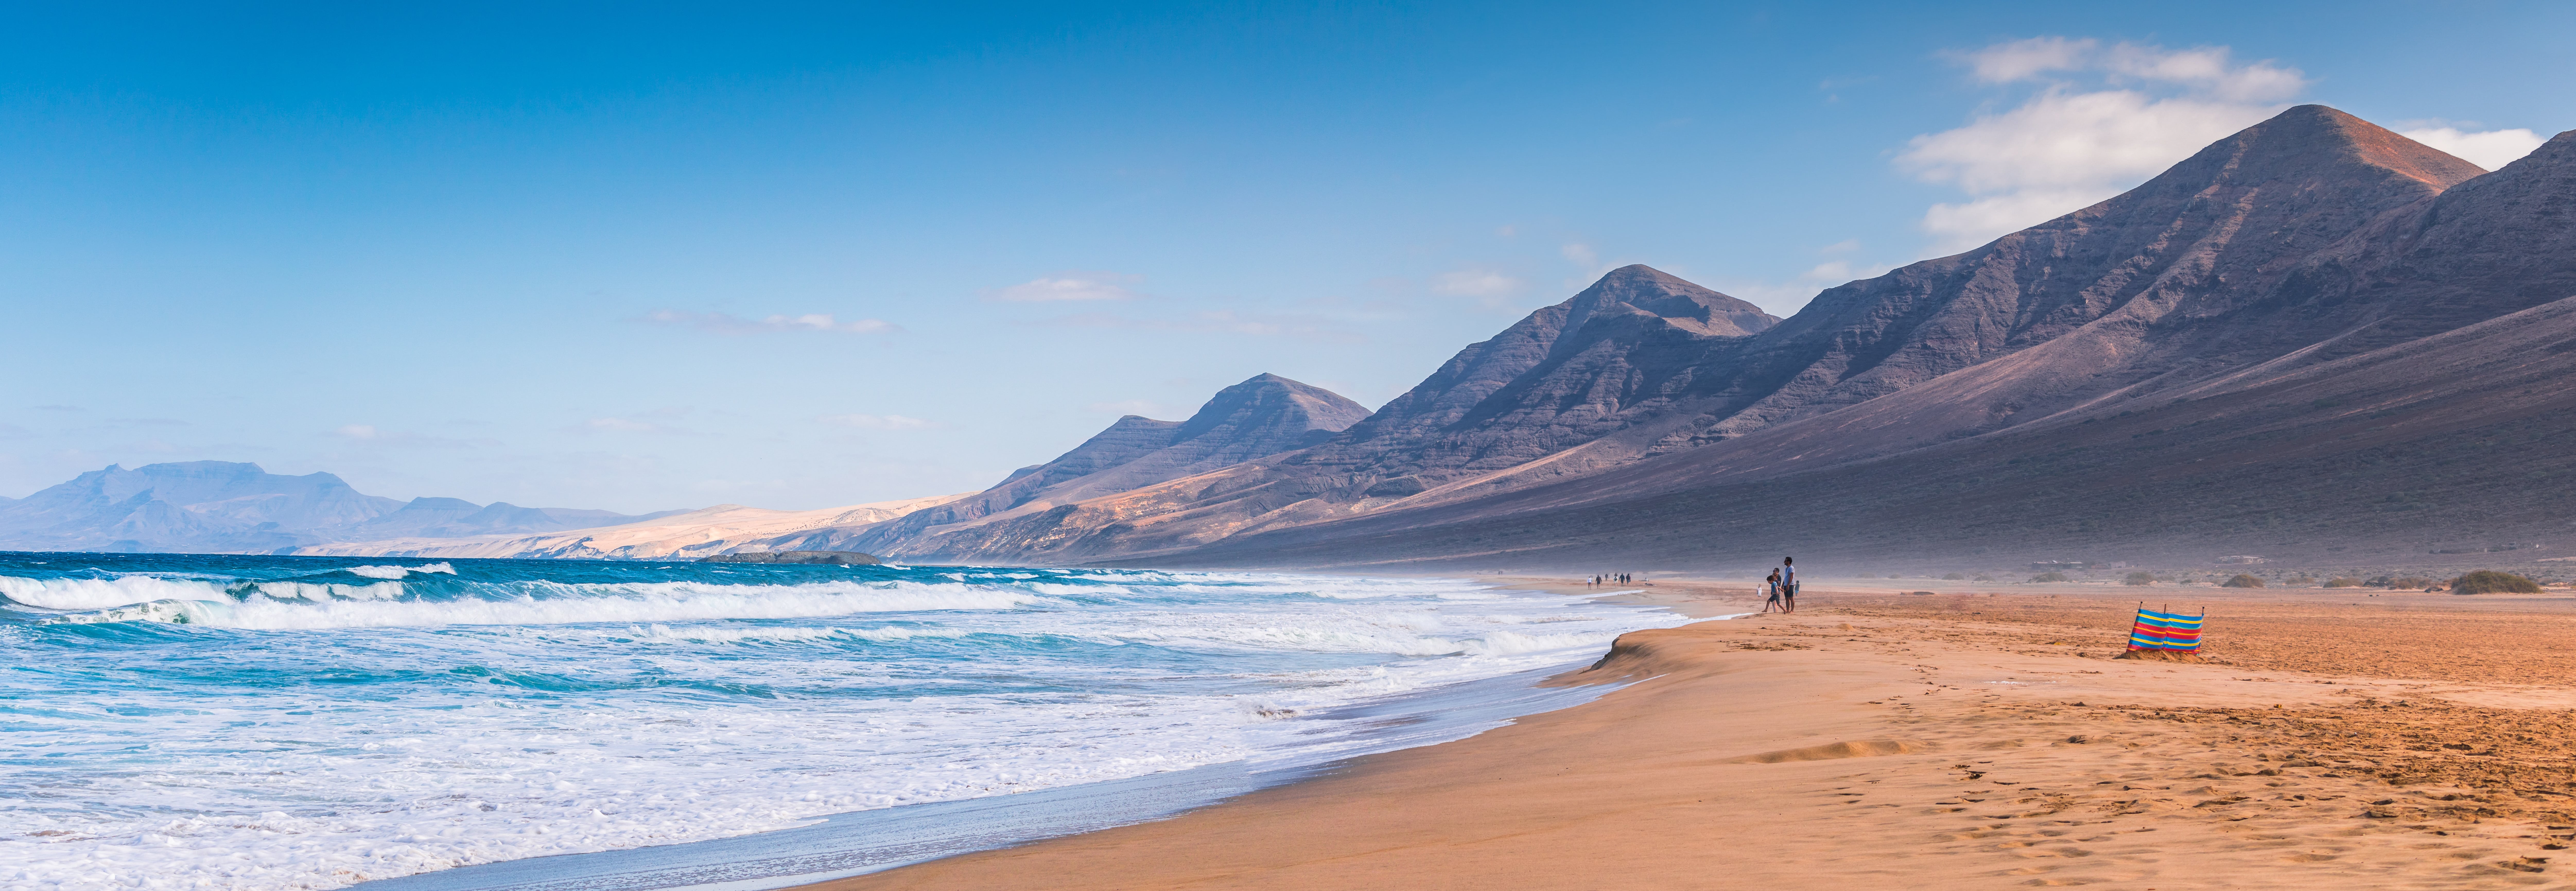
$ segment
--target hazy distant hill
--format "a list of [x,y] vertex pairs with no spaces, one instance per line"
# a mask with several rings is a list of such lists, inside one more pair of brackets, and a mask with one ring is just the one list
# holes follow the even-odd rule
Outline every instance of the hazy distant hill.
[[407,534],[458,535],[541,531],[646,520],[607,511],[515,507],[502,502],[485,506],[454,499],[423,498],[408,502],[361,494],[330,473],[278,476],[249,463],[201,461],[150,465],[131,470],[112,465],[20,499],[0,499],[0,549],[50,551],[265,553],[354,536],[386,537]]
[[[2576,360],[2576,293],[2576,133],[2494,174],[2324,106],[2301,106],[2218,142],[2133,191],[1975,249],[1827,290],[1788,321],[1721,334],[1654,322],[1667,311],[1624,297],[1649,276],[1664,291],[1691,287],[1635,266],[1463,353],[1406,397],[1319,446],[992,525],[965,559],[1172,564],[1488,568],[1561,566],[1698,567],[1775,559],[1782,552],[1874,559],[1993,561],[2028,555],[2194,558],[2244,552],[2395,555],[2537,543],[2576,555],[2574,395],[2563,385]],[[1574,321],[1615,300],[1625,310]]]

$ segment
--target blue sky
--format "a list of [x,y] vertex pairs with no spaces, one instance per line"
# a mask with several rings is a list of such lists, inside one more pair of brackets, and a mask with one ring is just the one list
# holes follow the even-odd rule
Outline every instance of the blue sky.
[[0,299],[12,382],[0,404],[0,494],[19,496],[106,464],[208,459],[255,461],[278,473],[336,472],[369,493],[638,511],[729,502],[801,509],[972,489],[1066,449],[1125,412],[1177,420],[1222,385],[1273,371],[1380,405],[1456,351],[1623,263],[1644,262],[1789,314],[1820,288],[1963,247],[2115,193],[2225,133],[2294,102],[2323,102],[2479,157],[2505,159],[2576,122],[2576,8],[2560,3],[2073,4],[1047,5],[861,10],[738,3],[700,6],[446,6],[394,13],[320,4],[225,11],[195,6],[20,9],[0,40]]

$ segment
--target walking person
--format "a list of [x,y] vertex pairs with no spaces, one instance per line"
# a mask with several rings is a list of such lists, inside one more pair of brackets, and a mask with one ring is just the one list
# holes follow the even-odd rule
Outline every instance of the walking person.
[[1765,588],[1768,594],[1762,612],[1768,613],[1781,606],[1782,602],[1779,573],[1775,570],[1765,580]]
[[1795,609],[1795,599],[1798,589],[1793,558],[1784,557],[1783,565],[1776,574],[1783,592],[1784,613],[1793,613]]

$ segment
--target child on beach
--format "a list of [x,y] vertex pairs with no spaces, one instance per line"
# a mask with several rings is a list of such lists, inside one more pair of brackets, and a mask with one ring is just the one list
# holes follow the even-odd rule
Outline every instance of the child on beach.
[[1792,557],[1784,557],[1783,565],[1773,576],[1778,580],[1784,602],[1783,613],[1793,613],[1795,608],[1795,599],[1798,589]]
[[1782,605],[1782,599],[1779,572],[1775,570],[1765,581],[1765,587],[1768,592],[1768,596],[1762,611],[1767,613]]

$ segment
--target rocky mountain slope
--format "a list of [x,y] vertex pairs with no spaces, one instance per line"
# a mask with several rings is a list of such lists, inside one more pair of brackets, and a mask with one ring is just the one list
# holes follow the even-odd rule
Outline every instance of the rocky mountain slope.
[[504,503],[484,505],[448,498],[423,498],[408,502],[361,494],[330,473],[278,476],[249,463],[203,461],[147,465],[133,470],[113,465],[16,500],[0,500],[0,549],[39,551],[205,552],[268,553],[340,538],[529,532],[614,524],[648,519],[605,511],[518,507]]
[[[1324,445],[998,525],[967,558],[1243,565],[1585,565],[1614,553],[1630,567],[1663,553],[1701,563],[1740,550],[1892,555],[2077,547],[2199,548],[2238,534],[2254,520],[2180,521],[2157,510],[2113,510],[2118,498],[2145,498],[2309,529],[2373,527],[2348,512],[2291,520],[2317,491],[2279,473],[2348,461],[2336,498],[2537,505],[2506,479],[2554,479],[2560,449],[2526,437],[2552,427],[2555,360],[2497,351],[2547,349],[2555,303],[2576,293],[2576,135],[2567,135],[2494,174],[2332,109],[2305,105],[2227,138],[2128,193],[1969,251],[1827,290],[1793,318],[1741,335],[1708,336],[1649,323],[1615,336],[1532,338],[1550,360],[1504,366],[1480,388],[1456,383],[1514,334],[1468,349],[1411,395]],[[2445,530],[2381,529],[2382,546],[2413,548],[2427,538],[2517,536],[2563,531],[2553,507],[2532,507]],[[2458,436],[2493,442],[2493,474],[2441,472]],[[2377,418],[2298,407],[2369,403]],[[1614,292],[1632,266],[1585,293]],[[2456,392],[2465,380],[2503,389]],[[1537,314],[1513,331],[1548,328]]]
[[1492,339],[1465,348],[1421,384],[1344,432],[1310,448],[983,526],[944,538],[928,555],[959,560],[1055,559],[1087,554],[1193,546],[1235,534],[1352,516],[1401,501],[1453,498],[1461,491],[1500,491],[1591,471],[1695,443],[1692,388],[1716,356],[1732,355],[1779,322],[1751,305],[1642,265],[1619,268],[1563,303],[1534,312]]
[[889,522],[864,526],[845,524],[757,542],[752,547],[775,550],[853,550],[893,557],[952,551],[947,538],[974,535],[977,527],[1045,513],[1059,506],[1107,496],[1314,445],[1327,440],[1368,414],[1365,408],[1326,390],[1266,372],[1220,391],[1186,421],[1170,422],[1129,415],[1051,462],[1020,469],[985,492],[940,503]]

